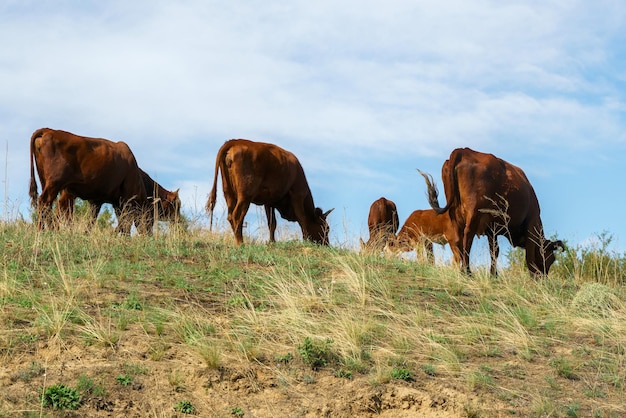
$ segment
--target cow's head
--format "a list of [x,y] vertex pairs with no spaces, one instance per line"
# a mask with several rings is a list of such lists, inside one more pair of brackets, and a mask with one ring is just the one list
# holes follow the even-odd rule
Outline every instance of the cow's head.
[[389,235],[384,244],[384,250],[386,254],[395,254],[399,253],[412,251],[415,247],[416,243],[409,239],[406,234],[401,232],[397,236],[393,234]]
[[381,233],[379,234],[371,234],[369,239],[366,243],[361,237],[360,240],[360,250],[365,253],[370,252],[384,251],[386,253],[390,253],[394,252],[395,248],[394,246],[396,238],[393,233]]
[[329,214],[334,210],[334,208],[324,212],[319,208],[315,208],[315,220],[308,227],[309,239],[312,241],[322,245],[329,245],[329,240],[328,236],[329,234],[329,227],[326,219]]
[[555,260],[555,252],[566,249],[563,243],[561,240],[552,241],[544,238],[538,243],[538,247],[536,251],[530,251],[526,249],[527,266],[531,272],[536,275],[547,275],[551,266]]
[[164,221],[168,221],[179,222],[181,218],[180,210],[181,204],[179,196],[179,188],[175,192],[166,192],[162,198],[152,199],[152,203],[159,206],[157,207],[158,212],[159,220]]

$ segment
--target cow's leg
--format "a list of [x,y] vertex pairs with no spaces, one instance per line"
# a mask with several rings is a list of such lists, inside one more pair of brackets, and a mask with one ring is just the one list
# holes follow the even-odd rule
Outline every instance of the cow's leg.
[[39,196],[37,208],[38,228],[41,230],[45,228],[54,228],[54,223],[53,219],[52,206],[54,201],[58,195],[60,191],[58,188],[52,187],[48,184],[42,191],[41,195]]
[[490,272],[492,276],[497,276],[497,259],[499,255],[499,245],[497,240],[497,236],[494,229],[490,227],[487,232],[490,252],[491,262]]
[[236,229],[233,216],[234,211],[237,204],[237,201],[235,197],[233,197],[231,193],[226,193],[225,191],[224,195],[227,207],[227,217],[228,221],[234,233]]
[[133,220],[131,209],[128,205],[115,205],[114,208],[118,222],[116,229],[116,233],[120,233],[123,235],[130,235],[131,230],[132,226]]
[[433,242],[429,240],[425,240],[425,246],[427,259],[428,263],[435,265],[434,264],[434,255]]
[[64,189],[61,193],[59,198],[57,202],[57,217],[61,224],[69,225],[73,221],[74,205],[76,197],[68,191]]
[[464,266],[463,261],[463,252],[464,254],[463,245],[463,229],[461,228],[460,230],[454,229],[450,231],[454,234],[446,237],[451,250],[453,255],[453,261],[455,265],[463,271]]
[[424,249],[422,244],[419,240],[414,242],[414,248],[416,255],[416,260],[420,263],[424,256],[423,251]]
[[115,230],[116,233],[120,233],[121,231],[122,211],[120,207],[116,205],[113,205],[113,207],[117,220],[117,226]]
[[247,200],[239,200],[233,210],[231,214],[229,210],[229,219],[235,235],[235,240],[237,245],[241,245],[243,242],[243,229],[244,219],[247,212],[249,208],[250,202]]
[[304,240],[310,240],[310,235],[308,229],[308,222],[306,214],[304,208],[304,196],[296,196],[292,195],[290,200],[296,218],[299,225],[300,225]]
[[275,242],[275,231],[277,226],[277,222],[275,213],[275,209],[269,205],[265,205],[265,210],[268,223],[269,233],[269,238],[270,242]]
[[102,205],[101,203],[95,203],[89,202],[90,214],[89,223],[89,227],[92,228],[96,221]]
[[464,230],[461,242],[462,242],[461,255],[461,270],[471,276],[470,261],[470,253],[473,242],[474,236],[475,235],[472,228],[468,224]]
[[149,236],[153,234],[153,229],[155,221],[154,207],[150,204],[143,205],[133,204],[133,217],[138,233]]

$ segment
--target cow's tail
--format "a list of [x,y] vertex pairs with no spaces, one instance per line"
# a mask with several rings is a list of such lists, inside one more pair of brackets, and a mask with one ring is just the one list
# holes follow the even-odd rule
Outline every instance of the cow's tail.
[[424,177],[428,189],[427,194],[430,205],[435,212],[439,214],[442,214],[448,211],[455,203],[459,197],[458,183],[456,177],[456,170],[455,168],[459,162],[462,154],[453,152],[450,157],[450,159],[445,161],[442,168],[442,181],[444,185],[444,190],[450,191],[450,196],[447,196],[448,200],[445,207],[441,208],[438,199],[438,191],[435,183],[431,175],[418,170],[420,174]]
[[30,182],[29,195],[31,202],[31,207],[36,207],[37,203],[38,194],[38,190],[35,175],[35,140],[43,135],[47,128],[42,128],[35,131],[31,137],[30,144]]
[[440,214],[445,212],[448,208],[441,208],[439,203],[438,194],[438,190],[436,185],[432,177],[433,176],[418,169],[418,172],[424,177],[427,187],[427,197],[430,205],[436,212]]
[[212,230],[213,218],[213,214],[214,208],[216,204],[217,192],[217,180],[219,173],[220,164],[223,159],[228,147],[227,146],[228,142],[222,146],[217,153],[214,171],[214,176],[212,188],[210,192],[208,201],[207,202],[206,209],[209,214],[210,220],[210,230]]

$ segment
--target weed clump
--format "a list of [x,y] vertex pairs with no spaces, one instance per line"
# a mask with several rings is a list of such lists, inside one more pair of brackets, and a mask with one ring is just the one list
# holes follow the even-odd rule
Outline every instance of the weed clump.
[[51,407],[55,410],[64,410],[68,409],[73,410],[78,409],[81,405],[81,398],[77,389],[66,386],[62,384],[58,384],[48,387],[44,392],[42,402],[44,407]]
[[334,358],[334,356],[330,348],[333,342],[333,340],[329,338],[322,341],[314,341],[309,337],[305,337],[303,343],[298,346],[298,351],[303,361],[310,366],[313,370],[317,370],[329,364]]

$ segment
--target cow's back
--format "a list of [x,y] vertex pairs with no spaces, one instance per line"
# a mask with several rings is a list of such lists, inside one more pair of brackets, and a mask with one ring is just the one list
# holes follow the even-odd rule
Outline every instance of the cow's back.
[[221,165],[223,183],[225,194],[227,189],[233,194],[250,199],[253,204],[269,204],[278,203],[294,188],[305,189],[305,193],[310,193],[301,165],[293,154],[273,144],[251,141],[243,139],[228,140],[225,145],[226,149]]
[[455,193],[456,207],[451,208],[451,214],[456,220],[465,224],[470,222],[474,225],[476,234],[480,235],[484,234],[487,227],[494,219],[503,222],[515,229],[519,225],[526,224],[529,217],[539,216],[537,198],[531,185],[521,169],[491,154],[482,153],[466,148],[454,150],[449,159],[442,170],[442,177],[447,176],[454,179],[454,184],[444,181],[444,185],[447,199],[451,200],[450,194]]
[[434,209],[427,209],[425,210],[416,210],[411,213],[401,228],[398,234],[398,240],[401,242],[411,242],[418,241],[422,239],[426,239],[435,243],[444,244],[447,242],[447,237],[453,233],[450,226],[449,218],[447,214],[438,214]]
[[372,203],[368,216],[368,226],[370,234],[379,229],[384,228],[395,234],[397,232],[399,224],[399,220],[396,206],[394,202],[383,197],[381,197]]
[[43,188],[50,185],[59,190],[66,189],[76,196],[82,199],[110,203],[119,203],[120,197],[123,201],[133,197],[145,201],[146,193],[134,155],[126,143],[122,142],[114,142],[104,139],[79,136],[66,131],[47,129],[39,130],[40,134],[34,138],[34,155],[41,183]]

